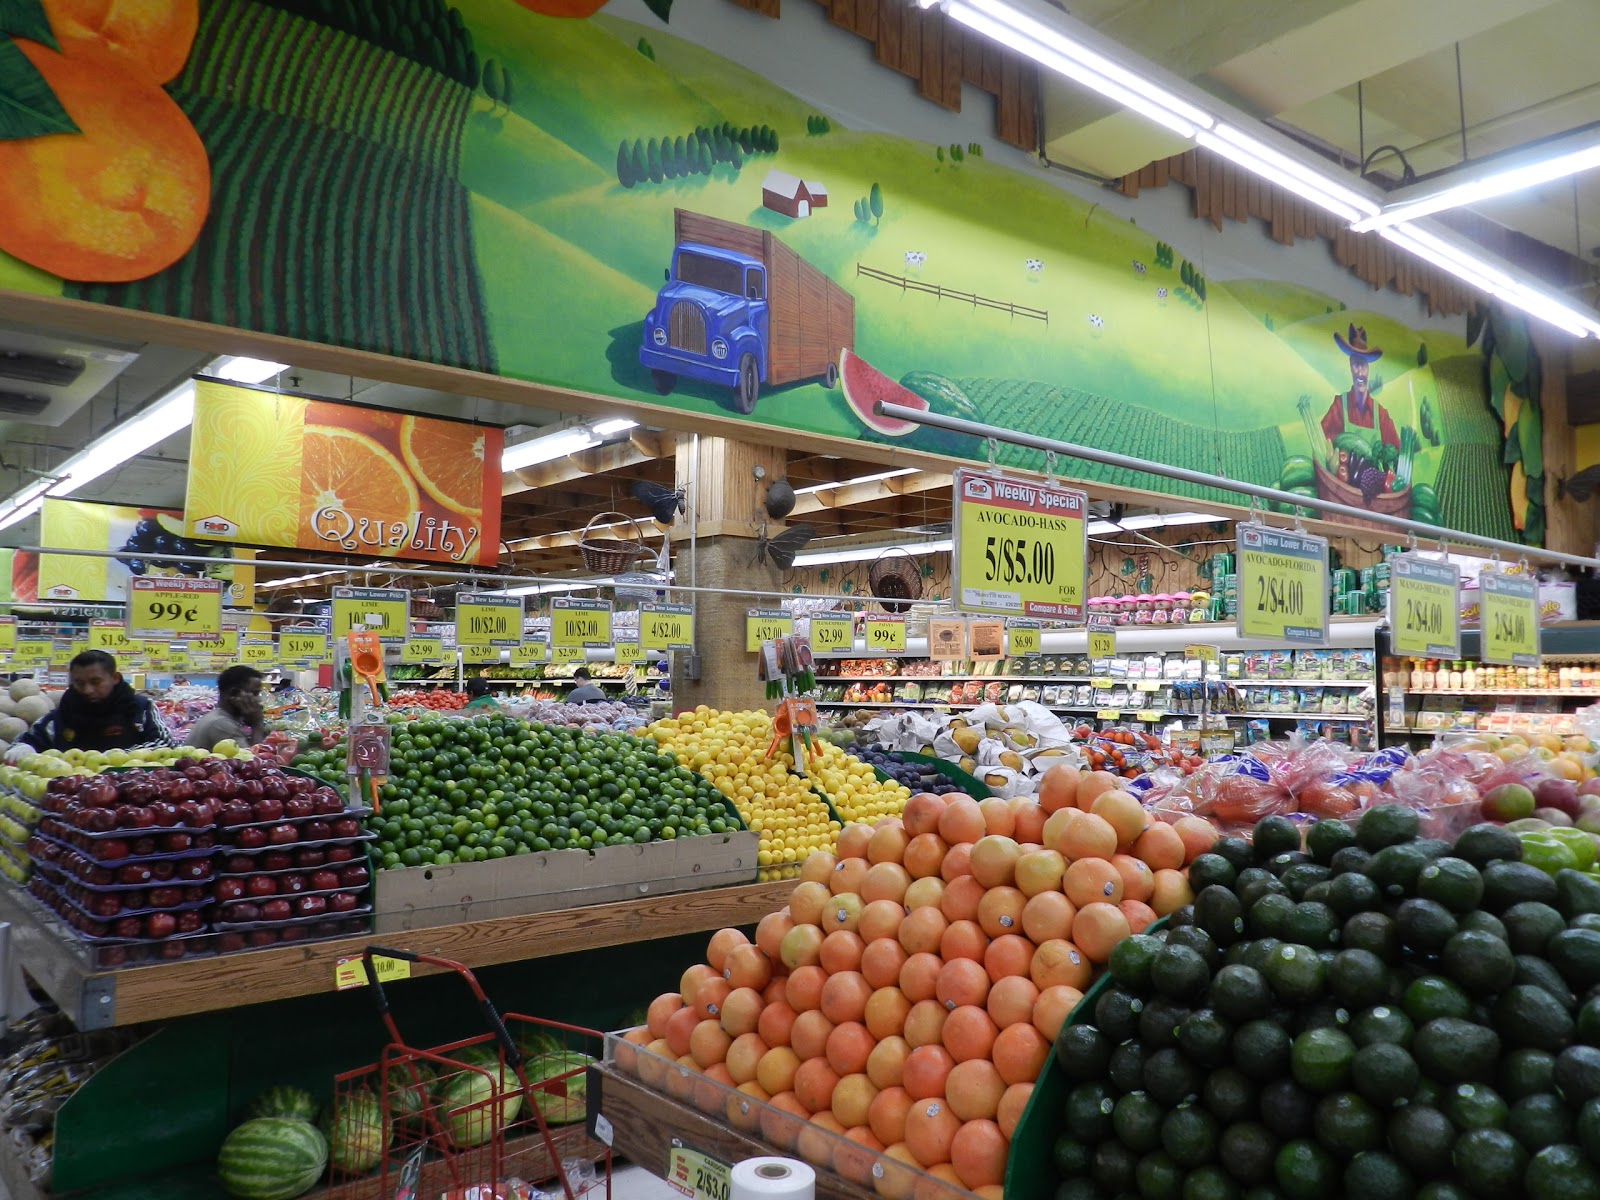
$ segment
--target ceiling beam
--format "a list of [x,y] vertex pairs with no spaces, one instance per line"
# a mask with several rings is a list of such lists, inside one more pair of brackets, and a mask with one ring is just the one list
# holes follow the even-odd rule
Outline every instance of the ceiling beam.
[[945,473],[923,471],[916,474],[809,493],[798,497],[792,518],[828,509],[848,509],[857,506],[940,490],[949,490],[953,478]]
[[627,440],[598,447],[504,474],[502,480],[502,496],[508,496],[641,465],[674,454],[677,435],[663,431],[636,431]]

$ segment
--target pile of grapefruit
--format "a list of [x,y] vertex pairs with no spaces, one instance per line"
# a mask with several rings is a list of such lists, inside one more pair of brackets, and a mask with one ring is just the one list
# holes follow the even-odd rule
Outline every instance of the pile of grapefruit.
[[1042,777],[1038,798],[974,800],[964,795],[916,795],[901,817],[844,827],[835,854],[818,852],[806,859],[787,907],[761,920],[753,943],[738,929],[722,929],[710,938],[706,962],[687,968],[677,989],[651,1002],[647,1026],[628,1032],[617,1064],[655,1086],[761,1134],[772,1145],[902,1200],[914,1194],[917,1169],[987,1197],[1000,1200],[1010,1140],[1060,1027],[1120,940],[1193,899],[1184,868],[1217,839],[1210,823],[1194,817],[1169,825],[1151,817],[1115,776],[1056,765]]

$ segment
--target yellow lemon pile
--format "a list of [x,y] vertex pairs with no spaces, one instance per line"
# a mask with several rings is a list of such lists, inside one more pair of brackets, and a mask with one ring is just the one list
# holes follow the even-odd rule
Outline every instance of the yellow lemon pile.
[[832,851],[840,824],[831,818],[826,803],[813,792],[807,779],[792,772],[792,757],[782,750],[769,759],[765,754],[772,739],[771,715],[762,711],[726,712],[700,706],[691,713],[653,723],[646,731],[662,749],[674,755],[679,764],[702,774],[734,804],[747,825],[761,837],[758,858],[761,879],[774,879],[793,874],[809,854],[818,850]]
[[819,745],[821,757],[812,759],[808,769],[811,776],[846,822],[874,823],[882,817],[899,817],[910,797],[909,790],[897,782],[880,780],[871,766],[823,740]]

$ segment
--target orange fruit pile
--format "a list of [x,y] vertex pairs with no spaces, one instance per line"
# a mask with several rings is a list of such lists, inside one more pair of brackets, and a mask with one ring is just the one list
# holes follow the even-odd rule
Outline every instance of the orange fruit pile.
[[788,906],[760,921],[753,944],[739,929],[721,929],[711,938],[705,961],[685,970],[678,989],[652,1001],[646,1026],[628,1032],[619,1064],[654,1085],[761,1134],[778,1149],[831,1168],[893,1200],[911,1198],[919,1170],[1000,1200],[1010,1141],[1059,1029],[1120,940],[1193,899],[1184,867],[1217,839],[1208,821],[1186,818],[1172,826],[1153,819],[1112,775],[1057,765],[1044,775],[1037,800],[916,795],[901,816],[843,828],[834,853],[807,857]]
[[197,240],[210,205],[210,167],[205,147],[183,111],[161,87],[179,73],[195,40],[198,0],[155,0],[140,4],[112,4],[104,0],[46,0],[44,7],[61,52],[23,38],[16,45],[46,83],[78,130],[0,141],[0,248],[26,263],[72,281],[125,282],[153,275],[182,257]]

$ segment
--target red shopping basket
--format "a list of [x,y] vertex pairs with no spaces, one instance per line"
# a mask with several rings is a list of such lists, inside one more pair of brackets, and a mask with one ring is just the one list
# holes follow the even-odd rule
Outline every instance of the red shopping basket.
[[[601,1032],[516,1014],[501,1015],[467,967],[451,960],[405,950],[369,945],[363,954],[367,981],[390,1039],[378,1063],[339,1075],[335,1080],[335,1127],[330,1138],[330,1200],[521,1200],[537,1183],[558,1178],[567,1200],[604,1185],[603,1200],[610,1198],[611,1160],[609,1148],[587,1137],[584,1122],[587,1066],[600,1057],[604,1040]],[[468,983],[490,1032],[426,1050],[406,1045],[373,964],[374,955],[453,970]],[[537,1065],[536,1081],[530,1083],[529,1063]]]

